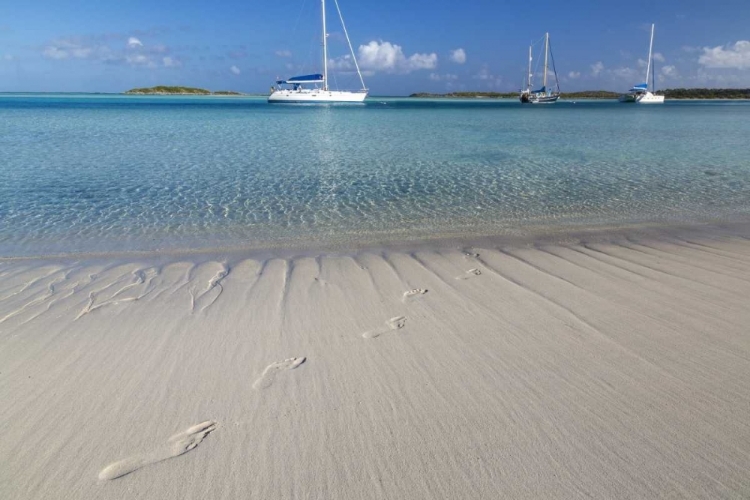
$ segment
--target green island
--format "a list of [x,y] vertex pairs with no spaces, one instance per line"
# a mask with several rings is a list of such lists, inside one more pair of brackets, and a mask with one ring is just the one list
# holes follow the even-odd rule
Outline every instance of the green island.
[[[659,90],[655,94],[663,95],[668,99],[750,99],[750,89],[720,89],[704,88],[684,89],[671,89]],[[426,93],[418,93],[412,94],[408,97],[426,98],[518,98],[518,92],[486,92],[470,91],[468,92],[454,92],[442,94]],[[615,99],[622,93],[600,90],[595,91],[586,91],[561,93],[561,99]]]
[[[468,92],[455,92],[443,94],[423,93],[418,93],[412,94],[408,97],[425,98],[511,98],[515,99],[518,98],[519,92],[488,92],[470,91]],[[584,98],[597,99],[616,99],[619,95],[618,93],[606,91],[585,91],[581,92],[561,93],[561,98],[566,99]]]
[[209,95],[232,96],[239,96],[246,95],[239,92],[223,90],[219,91],[213,91],[197,88],[178,86],[154,86],[156,87],[144,88],[135,88],[124,92],[124,94],[147,95]]
[[677,89],[667,89],[661,92],[656,93],[663,93],[667,99],[750,99],[750,88],[742,89],[701,88],[696,88],[688,89],[681,88]]

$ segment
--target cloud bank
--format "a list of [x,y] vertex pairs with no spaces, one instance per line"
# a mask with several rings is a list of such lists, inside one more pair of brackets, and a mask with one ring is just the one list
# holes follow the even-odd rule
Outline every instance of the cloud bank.
[[713,47],[703,47],[703,53],[698,60],[699,64],[707,68],[722,69],[750,69],[750,41],[742,40],[736,42],[732,45]]
[[178,58],[169,54],[170,50],[164,45],[156,44],[147,46],[139,38],[131,36],[126,37],[124,45],[115,46],[111,43],[119,38],[119,44],[122,44],[123,37],[115,35],[102,35],[98,36],[69,37],[53,40],[44,46],[41,50],[43,56],[48,59],[60,61],[67,60],[85,60],[102,63],[113,64],[125,64],[135,67],[147,68],[168,67],[177,67],[182,65],[182,61]]
[[437,67],[438,58],[437,54],[433,53],[428,54],[416,53],[406,57],[401,46],[385,41],[372,41],[365,45],[360,45],[358,52],[358,60],[362,68],[377,71],[383,71],[393,73],[408,73],[416,70],[433,69]]

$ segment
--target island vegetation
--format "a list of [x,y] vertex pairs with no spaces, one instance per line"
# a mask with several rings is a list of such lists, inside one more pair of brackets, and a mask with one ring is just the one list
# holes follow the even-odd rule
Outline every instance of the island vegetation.
[[424,92],[412,94],[408,97],[419,98],[514,98],[518,96],[517,92],[506,93],[473,91],[466,92],[454,92],[442,94],[436,93],[426,93]]
[[[750,89],[716,89],[696,88],[694,89],[667,89],[655,92],[656,94],[663,95],[668,99],[750,99]],[[467,91],[469,92],[454,92],[442,94],[430,93],[413,93],[408,97],[427,98],[518,98],[519,92],[508,92],[504,93],[494,92]],[[561,99],[616,99],[621,93],[602,90],[567,92],[561,93]]]
[[667,99],[750,99],[750,88],[744,89],[728,89],[706,88],[698,88],[688,89],[680,88],[678,89],[667,89],[661,92],[656,93],[663,93]]
[[[518,98],[519,92],[507,92],[503,93],[497,92],[490,92],[471,91],[467,92],[453,92],[444,94],[422,93],[411,94],[410,97],[435,98]],[[614,99],[618,97],[618,93],[606,91],[583,91],[579,92],[561,93],[561,98],[566,99],[578,99],[582,98],[597,99]]]
[[225,90],[217,91],[212,92],[212,91],[200,88],[177,86],[154,86],[156,87],[144,88],[136,88],[126,91],[125,94],[146,95],[209,95],[232,96],[240,96],[244,94],[238,92]]
[[585,91],[577,92],[561,93],[561,99],[614,99],[618,98],[620,94],[615,92],[600,90],[594,91]]

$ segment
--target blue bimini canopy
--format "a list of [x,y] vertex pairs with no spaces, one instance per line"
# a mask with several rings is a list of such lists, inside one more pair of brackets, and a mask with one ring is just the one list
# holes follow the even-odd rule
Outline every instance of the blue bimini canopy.
[[544,85],[543,87],[537,90],[534,90],[533,93],[546,93],[546,88]]
[[311,75],[295,76],[286,80],[279,80],[275,83],[280,84],[290,84],[313,83],[323,83],[323,74],[313,74]]
[[644,91],[648,90],[648,84],[646,83],[643,83],[635,85],[629,90],[632,91]]

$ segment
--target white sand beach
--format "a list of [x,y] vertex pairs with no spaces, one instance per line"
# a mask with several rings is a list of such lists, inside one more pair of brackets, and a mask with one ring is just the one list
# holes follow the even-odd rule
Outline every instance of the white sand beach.
[[603,242],[388,250],[272,259],[236,256],[136,256],[0,260],[0,499],[159,499],[594,498],[749,498],[750,488],[750,239],[729,235],[696,238],[621,238]]

